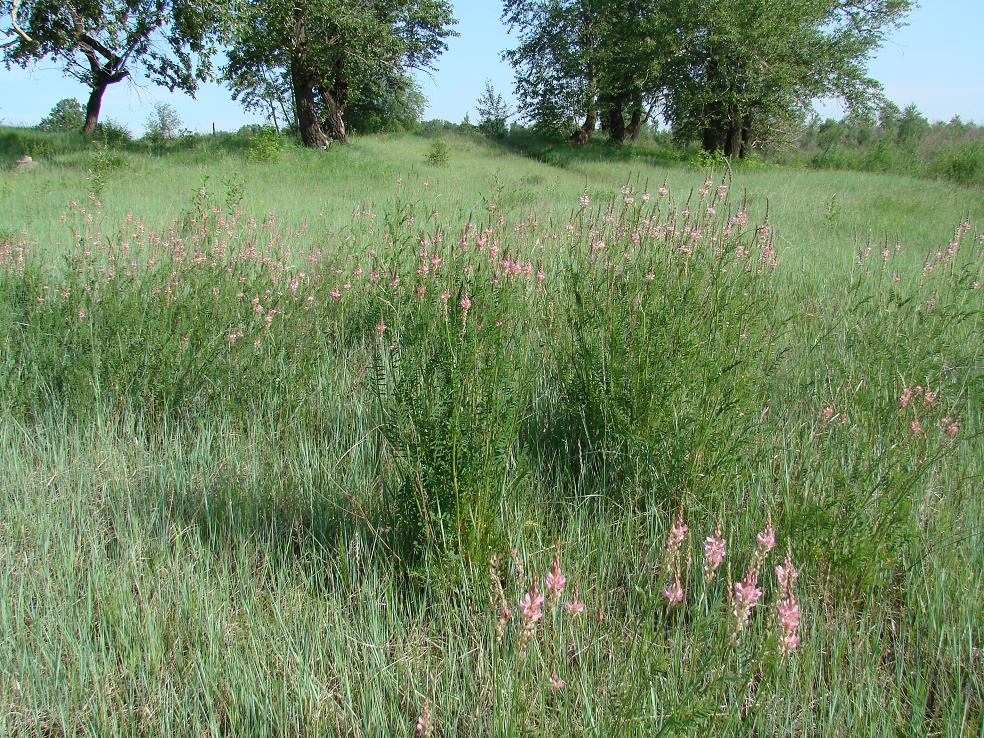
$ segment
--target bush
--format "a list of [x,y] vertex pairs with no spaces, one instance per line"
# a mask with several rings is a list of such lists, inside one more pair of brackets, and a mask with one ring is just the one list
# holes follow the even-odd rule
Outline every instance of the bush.
[[54,132],[62,132],[81,131],[85,121],[85,111],[82,105],[75,99],[62,99],[51,110],[47,116],[43,118],[37,127],[39,131]]
[[247,155],[247,160],[253,162],[267,162],[277,160],[284,146],[284,142],[273,127],[265,126],[260,128],[257,134],[251,139]]
[[113,119],[108,119],[97,124],[96,131],[97,134],[107,146],[113,147],[130,142],[133,138],[132,134],[128,128],[123,124]]
[[177,138],[182,127],[182,123],[178,114],[174,107],[168,103],[158,102],[154,104],[153,112],[145,124],[145,133],[144,138],[152,144],[159,145],[164,142]]
[[450,152],[448,146],[443,140],[438,139],[433,142],[427,157],[427,162],[435,166],[446,166],[450,160]]

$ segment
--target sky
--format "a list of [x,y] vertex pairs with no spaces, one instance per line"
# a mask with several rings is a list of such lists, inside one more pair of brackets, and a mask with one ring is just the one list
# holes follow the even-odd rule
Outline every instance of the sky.
[[[870,75],[882,83],[888,97],[902,107],[913,102],[930,121],[949,120],[956,116],[984,124],[984,62],[979,31],[984,27],[984,0],[926,0],[908,16],[908,25],[892,34],[870,63]],[[475,102],[489,79],[495,90],[511,100],[513,77],[511,68],[501,60],[501,52],[516,43],[501,21],[501,3],[496,0],[453,0],[458,36],[448,40],[448,51],[438,59],[435,72],[418,76],[429,102],[423,118],[460,122],[467,112],[476,121]],[[212,83],[200,88],[194,99],[182,93],[172,94],[143,80],[111,85],[104,96],[101,116],[123,122],[135,135],[140,135],[156,101],[173,104],[186,128],[208,132],[214,123],[218,130],[235,130],[245,123],[262,122],[258,115],[245,113],[226,88]],[[44,61],[31,71],[0,69],[0,121],[13,125],[35,125],[60,99],[73,97],[84,103],[88,90],[72,78],[64,78],[56,65]],[[820,114],[838,117],[843,111],[836,104],[823,106]]]

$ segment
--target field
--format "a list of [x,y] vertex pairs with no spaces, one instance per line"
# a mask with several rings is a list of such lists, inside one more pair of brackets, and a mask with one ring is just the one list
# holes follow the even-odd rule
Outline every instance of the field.
[[590,735],[977,736],[984,734],[984,442],[984,234],[984,191],[893,176],[767,168],[701,172],[591,147],[551,165],[474,137],[407,135],[364,137],[326,153],[199,140],[172,151],[59,150],[54,137],[33,171],[0,171],[0,736]]

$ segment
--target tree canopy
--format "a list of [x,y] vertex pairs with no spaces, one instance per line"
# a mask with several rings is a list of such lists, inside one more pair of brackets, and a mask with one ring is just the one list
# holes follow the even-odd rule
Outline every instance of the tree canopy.
[[[265,86],[266,94],[277,95],[292,94],[295,119],[305,146],[326,148],[330,140],[347,141],[345,116],[347,105],[382,99],[408,91],[407,70],[414,68],[427,68],[446,47],[444,39],[453,34],[451,8],[447,0],[368,0],[358,3],[335,0],[245,0],[237,7],[237,23],[224,75],[236,98],[256,99],[259,86]],[[411,95],[401,102],[414,105]]]
[[7,66],[18,65],[25,68],[42,59],[51,58],[60,63],[64,72],[91,88],[82,133],[92,133],[96,128],[103,95],[108,86],[128,78],[138,66],[150,80],[171,90],[180,89],[192,95],[211,72],[210,60],[225,9],[215,0],[30,0],[11,4],[10,28],[5,30],[7,40],[2,46],[2,59]]
[[878,97],[879,84],[867,75],[866,63],[887,32],[901,24],[913,0],[506,0],[503,19],[519,36],[519,45],[505,54],[517,73],[516,91],[523,117],[544,129],[571,129],[577,119],[582,140],[595,127],[598,113],[617,144],[633,134],[656,106],[680,138],[700,140],[706,150],[742,156],[757,136],[765,136],[808,110],[816,97],[839,97],[852,109],[862,108]]

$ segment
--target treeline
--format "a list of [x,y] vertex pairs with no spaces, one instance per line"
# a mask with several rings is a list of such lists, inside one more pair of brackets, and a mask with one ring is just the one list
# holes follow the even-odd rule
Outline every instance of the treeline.
[[923,178],[948,180],[964,185],[984,186],[984,127],[955,117],[948,122],[931,122],[912,104],[901,110],[894,103],[886,103],[877,115],[850,115],[840,120],[814,118],[797,133],[793,147],[786,151],[777,151],[772,158],[781,163],[823,169],[852,170],[903,174]]

